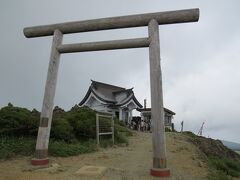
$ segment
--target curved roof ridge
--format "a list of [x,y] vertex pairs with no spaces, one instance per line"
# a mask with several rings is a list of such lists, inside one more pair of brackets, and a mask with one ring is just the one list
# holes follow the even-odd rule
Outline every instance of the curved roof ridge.
[[89,87],[87,92],[83,99],[82,100],[82,101],[77,105],[82,106],[88,98],[91,93],[91,87]]
[[118,88],[123,90],[127,89],[119,86],[114,85],[101,82],[97,81],[91,79],[93,85],[96,84],[98,84],[106,86]]
[[[137,108],[136,110],[140,112],[145,111],[151,111],[151,108]],[[176,113],[164,107],[164,111],[165,111],[173,115],[176,115]]]
[[128,92],[126,91],[132,91],[133,90],[133,86],[132,88],[122,90],[116,91],[113,92],[113,94],[121,93],[122,92],[126,92],[124,91]]
[[108,103],[115,103],[117,102],[107,99],[102,98],[104,97],[99,96],[99,94],[95,92],[92,88],[92,86],[90,86],[85,96],[82,100],[78,105],[81,106],[86,102],[92,92],[96,97],[97,98],[102,101]]
[[[119,106],[119,105],[123,105],[127,103],[131,100],[133,100],[136,105],[140,108],[142,108],[142,106],[138,101],[135,96],[133,90],[133,88],[129,88],[129,89],[124,88],[108,84],[91,80],[92,82],[85,96],[79,104],[79,106],[81,106],[88,101],[88,98],[92,95],[96,96],[94,97],[101,101],[109,104]],[[124,95],[123,97],[125,98],[117,98],[117,94],[120,93],[126,94],[126,98]]]
[[99,93],[92,88],[92,87],[91,85],[91,90],[96,97],[103,101],[108,102],[116,103],[116,100],[113,100],[105,96],[103,97],[104,96],[100,94],[102,93]]
[[[134,92],[132,95],[125,99],[126,101],[123,102],[116,105],[120,105],[120,106],[129,102],[130,100],[131,102],[131,98],[136,104],[136,105],[140,107],[141,109],[143,107],[140,103],[136,98],[134,94]],[[126,100],[126,99],[127,99],[128,100]]]

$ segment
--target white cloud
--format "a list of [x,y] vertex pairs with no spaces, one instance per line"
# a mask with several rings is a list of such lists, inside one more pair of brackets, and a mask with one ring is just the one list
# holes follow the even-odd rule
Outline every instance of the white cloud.
[[167,101],[177,113],[176,118],[177,128],[180,124],[180,121],[185,120],[185,129],[197,131],[201,127],[201,122],[205,122],[205,135],[212,137],[226,139],[228,138],[235,141],[239,141],[240,119],[240,108],[239,104],[240,100],[240,95],[239,91],[240,87],[240,73],[239,69],[240,65],[240,38],[238,38],[228,44],[225,44],[225,48],[215,54],[211,57],[209,57],[196,73],[192,73],[175,79],[174,85],[172,86],[166,91],[165,96]]

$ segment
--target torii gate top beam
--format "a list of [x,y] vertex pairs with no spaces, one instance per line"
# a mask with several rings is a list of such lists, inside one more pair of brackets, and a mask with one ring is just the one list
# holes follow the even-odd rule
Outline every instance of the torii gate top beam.
[[53,35],[56,29],[60,30],[64,34],[68,34],[73,33],[93,31],[112,29],[125,28],[134,27],[147,26],[151,19],[155,19],[159,25],[170,24],[181,23],[194,22],[198,21],[199,17],[199,9],[197,8],[195,9],[191,9],[172,11],[161,12],[135,15],[106,18],[97,19],[71,22],[55,24],[30,27],[24,28],[24,35],[29,38],[45,36],[49,36]]

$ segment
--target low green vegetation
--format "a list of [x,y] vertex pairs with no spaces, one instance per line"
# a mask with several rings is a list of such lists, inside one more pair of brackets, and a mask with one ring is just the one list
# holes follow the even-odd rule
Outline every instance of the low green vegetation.
[[[66,112],[59,108],[54,110],[53,115],[51,134],[49,145],[49,154],[52,156],[70,156],[92,152],[97,150],[96,141],[96,112],[84,107],[82,108],[75,106],[70,111]],[[37,110],[30,111],[24,108],[16,107],[9,103],[7,106],[0,109],[0,159],[6,159],[21,155],[26,156],[33,155],[35,148],[38,127],[39,125],[40,114]],[[118,119],[115,119],[115,134],[115,144],[122,144],[120,143],[128,144],[128,139],[127,137],[131,135],[131,131],[120,124]],[[112,146],[111,136],[103,136],[100,142],[102,147]]]
[[[7,159],[12,158],[18,156],[30,156],[34,154],[36,139],[32,137],[23,137],[19,138],[15,137],[6,137],[6,136],[0,138],[0,159]],[[90,140],[85,142],[81,142],[67,143],[64,141],[60,141],[52,140],[51,138],[49,145],[49,155],[54,156],[58,156],[63,157],[72,156],[84,153],[94,152],[97,149],[96,144],[93,140]]]
[[0,159],[6,159],[21,155],[28,156],[32,155],[34,153],[34,149],[36,141],[34,138],[28,137],[15,137],[1,136],[0,139]]
[[64,141],[50,141],[49,148],[49,153],[51,156],[64,157],[78,155],[80,154],[93,152],[97,150],[96,144],[95,141],[91,140],[84,142],[67,143]]
[[217,171],[233,177],[240,177],[240,161],[235,161],[228,158],[221,157],[223,158],[215,157],[210,157],[209,160],[211,164]]
[[197,134],[196,136],[193,132],[189,131],[184,131],[183,134],[185,134],[193,138],[197,138]]
[[227,174],[222,171],[216,170],[213,171],[212,170],[210,174],[209,172],[208,178],[207,176],[208,180],[229,180],[229,177],[226,175]]
[[184,134],[190,137],[190,141],[194,143],[204,154],[207,158],[207,162],[209,167],[209,173],[210,171],[208,178],[210,180],[227,180],[232,178],[230,177],[240,177],[240,155],[231,150],[224,146],[220,140],[216,140],[195,135],[194,133],[187,131],[189,132],[184,132]]

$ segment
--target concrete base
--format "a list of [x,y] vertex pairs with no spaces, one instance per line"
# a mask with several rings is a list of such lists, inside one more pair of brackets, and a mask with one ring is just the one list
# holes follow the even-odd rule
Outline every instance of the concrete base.
[[160,177],[170,177],[170,169],[164,168],[166,169],[153,168],[150,170],[150,174],[153,176]]
[[85,166],[81,168],[76,172],[77,175],[90,176],[100,177],[103,176],[107,169],[106,167],[96,166]]
[[49,163],[49,159],[48,158],[46,159],[37,159],[33,158],[31,161],[31,164],[35,166],[48,165]]

